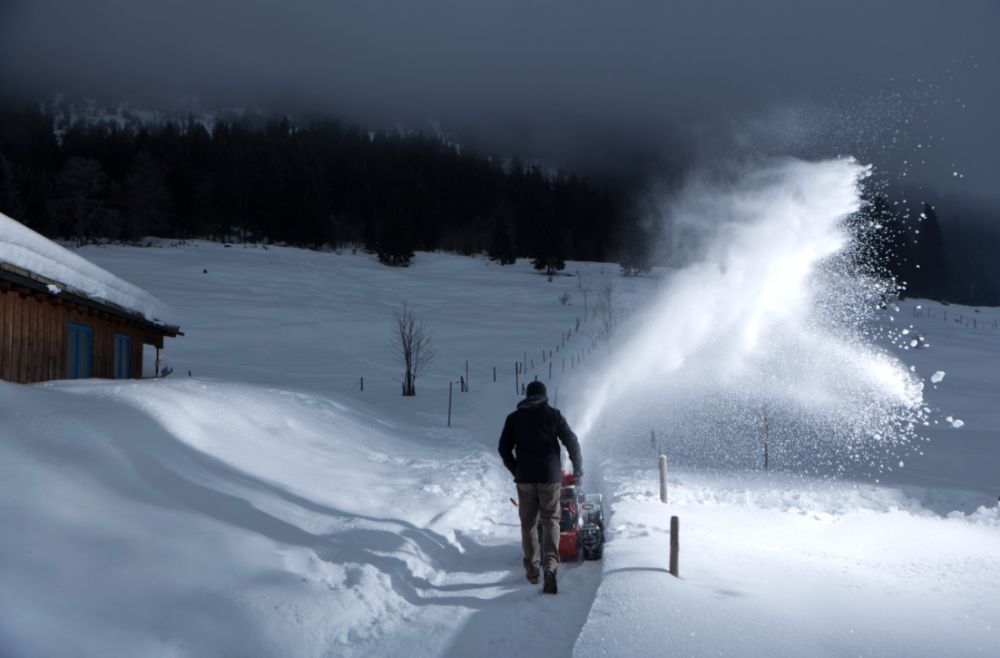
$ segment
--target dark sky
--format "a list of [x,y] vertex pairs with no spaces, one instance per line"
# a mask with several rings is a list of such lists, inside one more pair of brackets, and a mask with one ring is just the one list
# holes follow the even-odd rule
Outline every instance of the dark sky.
[[0,83],[7,93],[38,99],[56,91],[140,102],[172,102],[195,95],[205,103],[328,112],[373,126],[442,127],[448,132],[495,150],[543,157],[561,164],[631,173],[657,158],[709,158],[739,150],[815,154],[846,151],[884,164],[897,178],[928,183],[945,192],[1000,200],[1000,4],[995,0],[824,0],[640,0],[619,2],[578,0],[409,0],[403,1],[255,0],[0,0]]

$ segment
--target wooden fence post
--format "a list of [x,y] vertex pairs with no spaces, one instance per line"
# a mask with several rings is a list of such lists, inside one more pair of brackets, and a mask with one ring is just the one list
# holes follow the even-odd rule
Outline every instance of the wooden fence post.
[[668,462],[666,454],[660,454],[658,459],[659,465],[660,487],[660,499],[662,503],[667,503],[668,498],[667,493],[667,470]]
[[496,371],[496,366],[493,366],[492,371],[493,369],[493,381],[495,384],[497,380]]
[[452,406],[452,396],[453,382],[449,381],[448,409],[448,415],[447,426],[449,427],[451,426]]
[[679,549],[679,520],[677,516],[671,516],[670,525],[670,546],[669,573],[675,577],[679,577],[678,559]]
[[364,379],[362,376],[360,379],[360,391],[364,392]]
[[763,418],[763,432],[764,454],[764,469],[765,471],[769,470],[769,428],[767,412],[767,408],[765,404]]
[[552,375],[552,361],[550,360],[548,364],[549,366],[549,372],[548,377],[551,381]]
[[515,392],[520,394],[520,385],[519,381],[520,369],[516,363],[515,372]]

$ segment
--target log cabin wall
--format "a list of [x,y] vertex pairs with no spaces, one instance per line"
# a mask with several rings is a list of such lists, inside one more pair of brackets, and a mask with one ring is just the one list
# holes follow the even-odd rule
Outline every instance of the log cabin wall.
[[92,329],[92,378],[114,378],[115,333],[130,337],[130,377],[139,378],[142,374],[143,343],[163,347],[163,336],[140,323],[92,308],[61,299],[57,296],[10,286],[0,286],[0,379],[17,383],[26,383],[67,378],[69,322]]

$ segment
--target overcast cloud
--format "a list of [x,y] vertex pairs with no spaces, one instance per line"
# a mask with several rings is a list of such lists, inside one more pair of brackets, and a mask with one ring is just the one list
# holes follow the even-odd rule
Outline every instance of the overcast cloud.
[[44,98],[56,91],[142,102],[168,102],[195,95],[208,104],[250,105],[329,112],[370,125],[442,126],[451,133],[493,149],[545,157],[562,164],[632,172],[659,156],[704,157],[736,148],[794,152],[855,152],[946,190],[1000,199],[1000,129],[1000,3],[986,0],[951,2],[926,0],[748,1],[639,0],[631,2],[472,0],[349,1],[309,0],[3,0],[0,4],[0,82],[11,97]]

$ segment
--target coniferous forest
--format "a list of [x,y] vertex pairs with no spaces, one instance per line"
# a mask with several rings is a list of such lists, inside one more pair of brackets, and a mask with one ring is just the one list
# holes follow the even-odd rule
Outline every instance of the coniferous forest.
[[[625,274],[638,274],[655,264],[650,247],[655,238],[637,219],[626,192],[614,184],[541,171],[510,158],[491,158],[431,136],[367,131],[331,120],[295,125],[287,119],[267,122],[217,121],[210,130],[194,119],[130,129],[110,123],[79,122],[57,133],[53,117],[38,109],[0,110],[0,210],[47,236],[82,243],[100,240],[133,242],[145,236],[286,243],[311,248],[364,248],[388,266],[407,266],[416,250],[488,255],[502,265],[521,257],[531,258],[536,268],[550,273],[563,269],[566,260],[619,262]],[[926,204],[915,217],[899,211],[883,196],[872,196],[856,227],[879,224],[878,245],[865,250],[879,261],[876,269],[905,283],[904,294],[971,304],[1000,304],[1000,286],[979,239],[947,233],[935,207]]]
[[622,214],[619,195],[604,187],[569,176],[551,176],[512,160],[497,161],[427,136],[366,132],[331,121],[298,126],[284,120],[259,125],[217,122],[211,132],[195,121],[125,131],[112,125],[78,123],[56,137],[51,117],[35,109],[0,113],[0,209],[47,236],[84,242],[100,239],[132,241],[144,236],[278,242],[308,247],[362,245],[390,265],[407,265],[414,250],[445,250],[468,254],[485,252],[505,263],[522,256],[557,265],[567,259],[606,260],[613,258],[611,237]]

